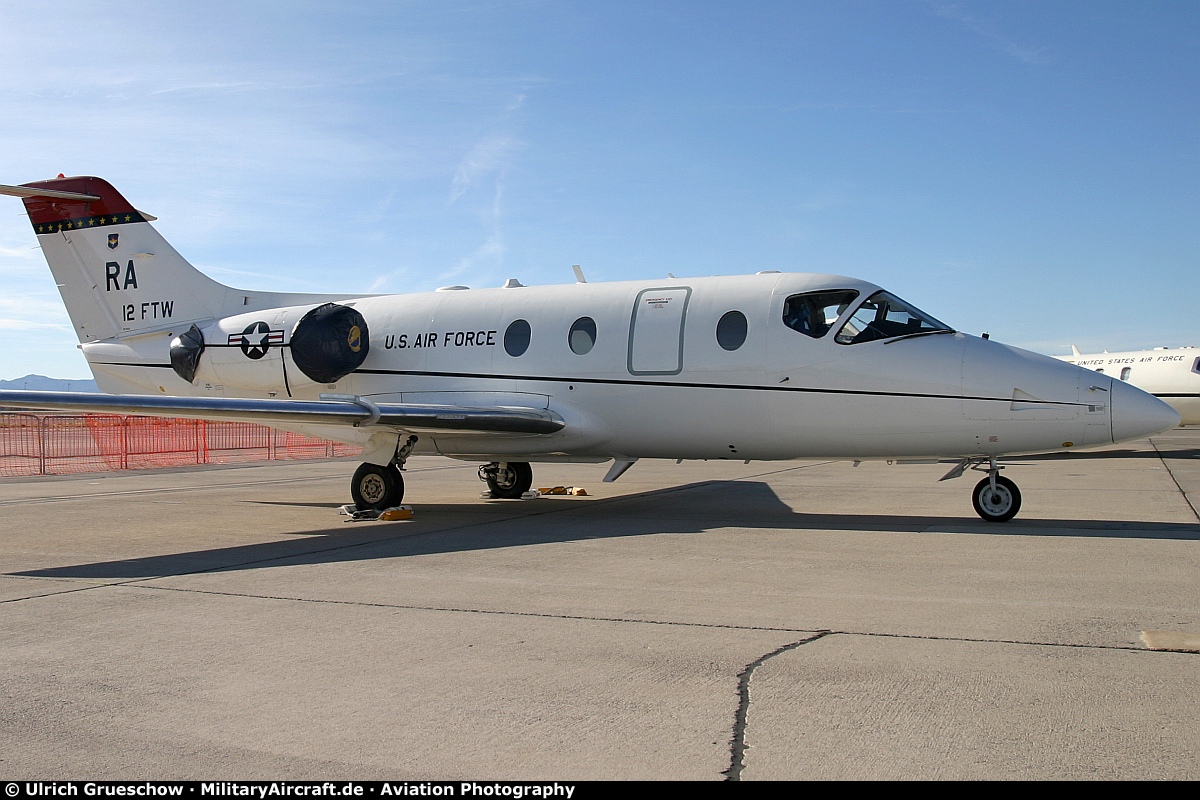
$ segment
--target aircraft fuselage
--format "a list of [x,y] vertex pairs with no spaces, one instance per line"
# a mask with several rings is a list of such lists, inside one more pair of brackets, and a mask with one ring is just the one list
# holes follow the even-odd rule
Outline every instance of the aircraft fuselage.
[[[740,276],[444,291],[341,300],[362,314],[370,330],[370,352],[359,369],[331,385],[309,382],[293,363],[285,341],[304,305],[290,314],[276,309],[245,313],[204,331],[209,344],[193,386],[165,369],[167,345],[176,328],[121,345],[135,350],[113,360],[109,343],[83,346],[105,391],[213,396],[314,399],[325,393],[360,395],[376,402],[547,408],[567,421],[563,432],[547,436],[491,436],[439,434],[424,437],[419,450],[466,458],[606,459],[611,457],[764,460],[813,457],[852,458],[954,457],[1076,448],[1113,443],[1111,381],[1055,360],[958,332],[847,344],[836,342],[832,329],[818,338],[793,330],[782,321],[785,301],[798,295],[844,290],[863,298],[880,290],[873,284],[841,276],[769,273]],[[745,315],[745,340],[730,350],[717,339],[718,324],[731,311]],[[261,320],[268,337],[249,359],[238,344],[213,347],[241,336],[249,319]],[[575,341],[593,339],[586,353],[572,350],[572,328],[580,319],[593,322]],[[321,432],[333,438],[363,441],[362,432],[345,427]],[[518,352],[512,328],[527,323],[527,344]]]

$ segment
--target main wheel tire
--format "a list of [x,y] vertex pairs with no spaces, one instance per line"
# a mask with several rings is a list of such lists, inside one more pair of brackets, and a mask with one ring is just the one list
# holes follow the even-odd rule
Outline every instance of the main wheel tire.
[[990,478],[983,479],[974,488],[972,498],[974,509],[981,518],[990,522],[1005,522],[1011,520],[1019,511],[1021,504],[1021,494],[1015,483],[1007,478],[998,476],[996,480],[996,489],[992,491]]
[[526,462],[497,462],[494,470],[489,470],[486,475],[486,482],[493,497],[503,499],[518,499],[531,488],[533,476],[530,464]]
[[402,473],[395,466],[381,466],[363,462],[356,471],[352,479],[351,492],[356,508],[361,511],[370,510],[382,510],[399,505],[402,501],[404,493],[404,485]]

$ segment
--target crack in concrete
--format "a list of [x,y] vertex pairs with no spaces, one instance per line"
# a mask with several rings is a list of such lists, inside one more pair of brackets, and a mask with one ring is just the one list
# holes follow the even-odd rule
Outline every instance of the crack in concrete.
[[739,698],[730,745],[730,765],[723,773],[727,782],[738,782],[745,765],[746,743],[745,739],[750,707],[750,682],[755,670],[774,657],[795,650],[804,645],[835,635],[841,636],[846,635],[879,638],[977,643],[989,643],[1086,649],[1129,651],[1145,653],[1166,652],[1180,653],[1193,651],[1155,651],[1143,647],[1075,644],[953,637],[823,630],[810,637],[786,644],[750,662],[738,676],[738,690]]
[[743,769],[746,749],[745,737],[750,703],[749,684],[754,671],[771,658],[830,635],[832,631],[822,631],[811,637],[787,644],[761,656],[746,666],[738,676],[739,703],[735,713],[735,720],[730,749],[730,766],[723,773],[727,782],[738,782]]

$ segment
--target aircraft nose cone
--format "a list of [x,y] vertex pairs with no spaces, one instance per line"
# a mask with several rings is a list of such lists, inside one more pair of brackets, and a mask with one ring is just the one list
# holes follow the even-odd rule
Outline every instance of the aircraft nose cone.
[[1156,397],[1120,380],[1113,380],[1111,391],[1111,418],[1113,441],[1117,442],[1144,437],[1171,429],[1180,425],[1181,419],[1179,412]]

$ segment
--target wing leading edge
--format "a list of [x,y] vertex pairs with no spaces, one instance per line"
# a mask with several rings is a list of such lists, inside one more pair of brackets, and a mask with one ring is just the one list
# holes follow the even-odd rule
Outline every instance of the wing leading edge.
[[566,423],[551,411],[544,409],[509,407],[492,408],[434,405],[383,403],[376,404],[365,398],[345,395],[332,396],[316,401],[260,399],[173,397],[8,390],[0,390],[0,408],[130,414],[163,417],[233,420],[263,424],[328,424],[361,427],[379,426],[412,431],[450,431],[476,433],[545,434],[559,432]]

